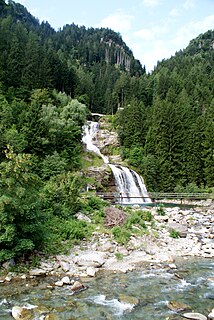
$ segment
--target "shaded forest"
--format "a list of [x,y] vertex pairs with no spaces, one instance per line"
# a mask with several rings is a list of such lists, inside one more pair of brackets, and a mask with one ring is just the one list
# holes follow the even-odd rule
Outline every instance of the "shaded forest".
[[80,27],[74,24],[65,26],[57,32],[46,22],[40,22],[28,12],[25,7],[12,1],[6,2],[0,0],[0,172],[0,261],[29,254],[34,250],[45,249],[49,252],[59,247],[61,242],[72,238],[81,239],[91,232],[84,223],[73,218],[78,211],[99,209],[101,205],[97,199],[82,200],[80,194],[85,182],[82,166],[83,159],[82,128],[90,112],[111,114],[120,139],[122,157],[144,177],[149,191],[182,191],[188,188],[194,191],[213,187],[214,173],[214,31],[210,30],[194,39],[185,50],[177,52],[172,58],[160,62],[151,74],[146,73],[145,67],[136,59],[119,34],[109,29],[99,29]]

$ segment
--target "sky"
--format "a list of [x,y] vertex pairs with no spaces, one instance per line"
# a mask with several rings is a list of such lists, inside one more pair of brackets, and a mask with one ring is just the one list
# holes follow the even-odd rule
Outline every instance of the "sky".
[[32,15],[33,15],[41,21],[48,21],[53,28],[57,30],[65,25],[74,23],[80,26],[93,27],[108,27],[120,33],[125,42],[132,51],[135,58],[140,60],[141,64],[146,66],[146,70],[149,72],[153,70],[158,61],[169,58],[175,54],[175,52],[185,48],[189,42],[200,34],[214,28],[214,0],[104,0],[62,0],[64,1],[54,0],[49,1],[41,0],[14,0],[25,6]]

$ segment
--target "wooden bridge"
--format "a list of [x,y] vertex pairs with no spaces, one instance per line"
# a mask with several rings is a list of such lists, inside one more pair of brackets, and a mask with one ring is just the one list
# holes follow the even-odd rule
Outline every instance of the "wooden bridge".
[[165,199],[170,200],[180,200],[182,204],[183,199],[184,200],[199,200],[214,199],[213,194],[209,193],[170,193],[154,192],[150,192],[149,191],[148,196],[141,196],[143,197],[135,196],[130,197],[128,196],[124,196],[118,193],[111,193],[97,192],[96,195],[102,198],[102,199],[110,201],[112,203],[116,203],[120,202],[119,200],[130,198],[133,199],[140,199],[138,198],[145,199],[145,200],[149,198],[150,199],[154,202]]

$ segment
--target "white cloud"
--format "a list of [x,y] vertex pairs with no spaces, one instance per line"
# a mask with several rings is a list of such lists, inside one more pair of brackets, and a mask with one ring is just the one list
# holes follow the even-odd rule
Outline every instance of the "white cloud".
[[193,21],[187,24],[178,30],[176,36],[171,42],[181,49],[182,48],[184,48],[189,42],[191,40],[197,36],[201,33],[203,33],[209,30],[209,29],[213,29],[214,21],[214,15],[212,15],[205,17],[203,20],[199,21]]
[[174,18],[179,16],[180,14],[179,10],[177,8],[173,8],[170,12],[170,14],[169,12],[170,17]]
[[140,30],[135,32],[134,35],[137,38],[139,38],[143,40],[150,41],[154,40],[157,35],[163,34],[168,31],[168,21],[167,21],[162,25],[155,26],[149,29],[150,28],[144,28]]
[[157,64],[157,61],[161,61],[162,59],[171,57],[172,54],[170,49],[167,46],[165,41],[159,40],[155,42],[153,47],[151,50],[144,52],[141,53],[140,59],[143,65],[144,63],[146,66],[147,71],[152,71]]
[[113,14],[112,14],[103,19],[100,23],[95,26],[98,27],[104,27],[113,29],[114,31],[124,33],[122,32],[127,32],[131,29],[132,21],[134,18],[133,16],[126,14],[118,12]]
[[183,3],[183,7],[187,10],[191,9],[195,7],[195,0],[186,0],[184,4]]
[[27,0],[20,0],[18,1],[17,2],[25,6],[27,5]]
[[159,5],[160,1],[161,0],[144,0],[143,3],[144,5],[151,8],[156,6]]
[[153,29],[148,29],[144,28],[146,29],[142,29],[134,33],[135,36],[143,40],[150,41],[154,39],[155,35],[155,33]]

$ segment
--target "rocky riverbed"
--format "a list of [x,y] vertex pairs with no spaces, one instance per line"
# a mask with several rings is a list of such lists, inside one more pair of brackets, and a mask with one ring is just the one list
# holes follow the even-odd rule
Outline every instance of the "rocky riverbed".
[[[84,277],[89,276],[94,277],[98,271],[113,271],[126,272],[136,268],[143,262],[160,263],[164,262],[173,263],[176,257],[193,257],[214,258],[214,215],[213,202],[208,205],[203,207],[199,206],[188,209],[178,207],[169,207],[164,209],[164,215],[160,214],[156,207],[144,207],[143,210],[150,211],[153,217],[152,222],[146,222],[147,232],[142,236],[137,236],[133,233],[130,240],[125,247],[118,244],[110,233],[102,233],[99,228],[94,232],[90,241],[83,240],[80,244],[74,245],[68,255],[60,255],[52,257],[47,261],[41,261],[40,267],[29,271],[29,276],[52,275],[63,275]],[[9,273],[5,278],[1,278],[1,282],[8,281],[13,276]],[[87,219],[85,215],[80,215],[78,219]],[[7,263],[2,266],[7,268]],[[137,226],[132,227],[137,229]]]
[[[110,233],[103,233],[99,226],[93,234],[90,241],[83,240],[81,243],[72,247],[69,255],[58,255],[42,261],[39,267],[29,270],[29,273],[16,275],[10,272],[0,278],[2,285],[21,281],[30,282],[45,276],[51,277],[55,280],[46,286],[48,290],[69,285],[71,292],[75,293],[84,290],[89,279],[108,272],[124,274],[132,270],[137,270],[153,266],[163,267],[176,273],[177,266],[176,261],[180,256],[187,260],[193,257],[205,258],[209,260],[214,257],[214,209],[212,201],[203,203],[203,206],[198,206],[186,209],[178,206],[174,207],[165,207],[164,212],[157,207],[144,207],[143,209],[136,206],[134,210],[141,210],[150,211],[153,217],[152,222],[146,222],[147,227],[146,232],[143,236],[136,236],[134,232],[126,246],[122,246],[118,244]],[[26,314],[33,312],[30,308],[26,308],[13,306],[13,319],[25,319]],[[190,315],[191,319],[207,319],[199,315]],[[90,222],[89,218],[80,214],[77,219],[86,219]],[[209,319],[214,319],[212,310],[209,316]],[[7,263],[2,266],[7,270]],[[214,278],[209,279],[214,285]],[[172,238],[175,234],[178,238]]]

